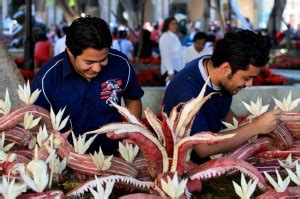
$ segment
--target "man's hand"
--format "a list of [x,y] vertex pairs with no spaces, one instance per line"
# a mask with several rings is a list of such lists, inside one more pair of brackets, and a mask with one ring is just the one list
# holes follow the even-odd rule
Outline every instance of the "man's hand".
[[278,110],[275,110],[265,113],[259,117],[253,122],[256,130],[258,133],[259,134],[267,134],[273,131],[280,120],[280,116],[281,110],[277,109]]

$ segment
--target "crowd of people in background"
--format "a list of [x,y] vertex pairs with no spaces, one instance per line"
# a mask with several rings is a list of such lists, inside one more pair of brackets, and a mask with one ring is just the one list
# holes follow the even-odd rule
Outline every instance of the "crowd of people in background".
[[63,24],[59,26],[58,25],[54,25],[49,28],[46,30],[39,29],[37,32],[40,32],[35,35],[34,44],[34,60],[35,70],[38,70],[44,64],[49,61],[52,57],[57,55],[62,52],[65,51],[66,46],[65,43],[65,36],[69,27],[65,24]]
[[[133,31],[126,26],[122,25],[110,27],[113,39],[113,42],[111,48],[121,51],[127,56],[128,60],[135,64],[136,58],[145,60],[153,57],[159,60],[160,64],[159,68],[162,78],[165,80],[166,84],[173,78],[175,74],[185,67],[185,65],[194,59],[206,55],[211,55],[216,41],[223,38],[224,33],[222,32],[220,27],[215,21],[211,24],[208,32],[202,31],[201,24],[199,21],[189,23],[183,27],[179,21],[174,17],[169,17],[162,21],[158,22],[152,25],[148,21],[144,24],[142,29],[138,27],[137,31]],[[53,25],[45,31],[39,33],[36,38],[34,58],[35,62],[35,70],[37,70],[52,57],[57,55],[65,50],[65,35],[68,29],[66,22],[59,25]],[[273,44],[267,31],[264,29],[256,32],[262,35],[269,41],[269,45]],[[225,31],[230,31],[239,28],[232,24],[230,28],[225,29]],[[282,39],[283,35],[278,35],[277,40]],[[295,38],[298,34],[294,34]]]

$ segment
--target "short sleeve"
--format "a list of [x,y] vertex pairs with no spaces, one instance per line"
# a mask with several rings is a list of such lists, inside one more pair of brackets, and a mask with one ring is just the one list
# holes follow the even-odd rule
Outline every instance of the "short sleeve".
[[130,71],[129,71],[127,84],[125,88],[123,97],[126,99],[140,99],[144,94],[144,92],[141,87],[137,79],[134,69],[130,65]]

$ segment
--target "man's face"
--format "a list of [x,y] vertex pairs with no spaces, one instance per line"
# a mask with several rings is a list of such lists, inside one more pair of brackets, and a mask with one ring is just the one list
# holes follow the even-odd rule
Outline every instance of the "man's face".
[[194,47],[197,52],[200,52],[204,49],[206,41],[205,39],[199,39],[194,42]]
[[101,71],[102,67],[106,66],[108,63],[108,48],[106,48],[99,50],[91,48],[86,48],[88,49],[83,50],[83,53],[75,58],[68,48],[67,51],[71,62],[74,67],[75,71],[89,81],[93,78],[97,76],[97,74]]
[[253,79],[260,73],[261,69],[260,67],[256,67],[250,64],[247,70],[239,70],[231,76],[231,79],[225,78],[225,79],[222,83],[222,88],[227,92],[233,95],[238,93],[243,88],[252,86],[253,82]]

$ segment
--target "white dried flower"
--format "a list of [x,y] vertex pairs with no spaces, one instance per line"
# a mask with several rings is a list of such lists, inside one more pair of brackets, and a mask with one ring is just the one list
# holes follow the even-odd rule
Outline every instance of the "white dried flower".
[[292,158],[291,152],[288,157],[287,156],[286,160],[282,160],[282,161],[278,159],[278,161],[281,167],[290,169],[295,167],[297,163],[297,161],[294,161],[293,163]]
[[73,132],[72,131],[73,144],[75,152],[80,154],[84,154],[90,146],[94,140],[96,138],[97,134],[90,138],[89,139],[88,141],[84,141],[86,140],[86,135],[79,135],[78,140],[76,138]]
[[31,95],[30,84],[29,86],[29,81],[27,81],[27,86],[25,83],[23,88],[19,84],[19,89],[17,90],[19,97],[25,104],[30,105],[28,104],[33,104],[35,102],[39,95],[41,91],[42,90],[35,90]]
[[61,108],[57,114],[56,116],[51,106],[50,112],[50,116],[52,124],[54,130],[59,131],[64,128],[69,118],[69,116],[68,116],[62,121],[61,121],[66,107],[64,107],[61,111]]
[[296,160],[296,170],[294,174],[290,169],[286,169],[288,173],[289,176],[294,183],[299,186],[300,184],[300,166],[298,162],[298,160]]
[[246,103],[243,100],[242,102],[246,108],[251,114],[251,115],[247,117],[250,118],[251,118],[259,116],[267,111],[267,110],[269,106],[270,105],[267,105],[263,106],[262,103],[262,98],[260,97],[258,97],[256,102],[255,104],[252,100],[250,103],[250,105]]
[[6,152],[10,150],[14,145],[16,143],[11,143],[7,145],[5,145],[5,132],[2,132],[2,135],[0,141],[0,151],[2,151]]
[[89,189],[92,194],[94,198],[103,199],[108,199],[113,189],[114,183],[114,181],[107,181],[106,183],[105,190],[104,187],[101,183],[99,179],[98,179],[96,175],[95,177],[97,186],[97,191],[96,191],[93,189],[89,187]]
[[4,198],[5,199],[14,199],[18,197],[21,193],[26,192],[27,188],[27,185],[25,183],[19,184],[21,183],[15,183],[15,178],[10,182],[8,181],[6,176],[3,175],[2,178],[2,182],[0,184],[0,192]]
[[128,142],[126,142],[125,147],[120,141],[119,143],[119,151],[121,155],[127,163],[133,163],[134,160],[138,153],[139,149],[137,145],[133,147],[133,144],[128,144]]
[[183,179],[179,184],[178,180],[178,176],[176,171],[175,173],[172,180],[171,179],[168,175],[167,178],[167,182],[166,182],[162,179],[161,178],[161,183],[162,189],[169,197],[176,198],[180,197],[184,192],[187,182],[188,179]]
[[28,112],[26,112],[24,116],[23,127],[27,130],[32,128],[36,126],[39,122],[41,118],[41,117],[34,119],[33,120],[34,116],[32,113]]
[[234,188],[236,193],[240,198],[245,199],[250,199],[251,196],[255,190],[256,186],[258,182],[258,180],[257,178],[254,182],[251,178],[248,183],[246,182],[244,174],[242,172],[241,177],[241,186],[240,186],[235,182],[233,181]]
[[40,125],[39,130],[39,131],[37,135],[37,142],[40,147],[42,147],[43,142],[47,139],[49,135],[48,134],[45,124],[44,125],[42,128]]
[[9,112],[11,108],[11,103],[9,94],[7,89],[6,87],[5,101],[4,101],[0,99],[0,113],[5,114]]
[[278,108],[282,110],[283,111],[293,111],[298,105],[300,101],[300,98],[298,98],[292,101],[291,96],[291,91],[290,91],[287,97],[288,98],[284,98],[282,99],[284,100],[280,101],[274,97],[273,96],[274,103],[275,101],[276,107],[274,108]]
[[108,170],[111,166],[112,162],[111,164],[111,160],[113,156],[114,155],[112,155],[107,158],[106,159],[101,149],[101,147],[99,147],[99,151],[98,154],[95,150],[94,155],[90,155],[95,166],[99,169],[105,171],[103,170]]
[[282,179],[280,175],[279,174],[278,170],[276,168],[277,182],[266,172],[264,172],[264,174],[270,183],[276,191],[280,193],[280,192],[284,192],[288,186],[290,182],[290,178],[291,177],[287,176],[284,181]]
[[227,128],[221,130],[220,132],[224,132],[236,129],[237,128],[238,128],[239,123],[237,119],[234,117],[233,118],[233,124],[222,121],[223,125]]

